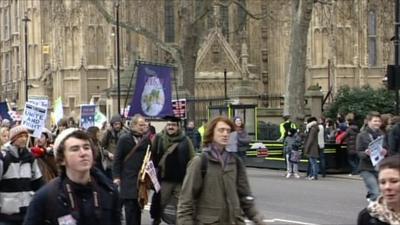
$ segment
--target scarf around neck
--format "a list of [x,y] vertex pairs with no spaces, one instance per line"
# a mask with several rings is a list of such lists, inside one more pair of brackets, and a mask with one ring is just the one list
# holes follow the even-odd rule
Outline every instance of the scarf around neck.
[[184,136],[183,132],[180,129],[177,134],[172,136],[168,134],[164,129],[161,133],[161,135],[163,142],[163,147],[166,149],[168,149],[173,143],[180,142],[183,140]]
[[367,208],[368,211],[371,216],[376,218],[383,222],[388,223],[392,225],[400,225],[400,213],[397,213],[389,209],[387,205],[384,201],[383,196],[379,196],[377,200],[370,203]]

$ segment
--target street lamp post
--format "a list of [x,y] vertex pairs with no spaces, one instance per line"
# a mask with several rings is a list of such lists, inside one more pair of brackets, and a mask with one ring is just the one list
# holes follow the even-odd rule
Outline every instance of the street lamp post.
[[228,100],[227,93],[227,71],[228,70],[224,69],[224,97],[226,102]]
[[28,41],[27,28],[27,23],[31,21],[27,16],[26,14],[22,20],[24,23],[24,35],[25,41],[24,45],[25,49],[25,97],[26,103],[28,100],[28,87],[29,89],[28,82]]
[[122,115],[121,110],[120,97],[121,99],[120,81],[120,47],[119,28],[119,8],[120,4],[118,0],[115,4],[116,12],[116,54],[117,60],[116,58],[117,76],[117,91],[118,101],[117,99],[118,105],[118,109],[119,115]]

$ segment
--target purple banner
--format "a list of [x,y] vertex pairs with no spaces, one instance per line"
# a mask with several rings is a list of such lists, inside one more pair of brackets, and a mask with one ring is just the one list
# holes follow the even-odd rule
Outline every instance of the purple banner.
[[163,66],[147,64],[139,64],[138,69],[134,95],[133,95],[128,116],[132,116],[136,114],[141,114],[142,116],[155,117],[162,117],[173,114],[172,110],[171,87],[171,76],[173,71],[172,67]]
[[82,127],[85,129],[86,129],[92,126],[95,126],[95,121],[96,105],[81,105],[81,122],[80,127]]

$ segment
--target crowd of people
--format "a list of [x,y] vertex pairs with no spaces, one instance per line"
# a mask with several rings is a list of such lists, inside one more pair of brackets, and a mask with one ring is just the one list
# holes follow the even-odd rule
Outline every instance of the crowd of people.
[[303,129],[298,129],[290,119],[289,115],[284,115],[284,122],[280,124],[281,132],[281,137],[279,140],[283,142],[287,168],[286,178],[293,176],[300,179],[298,172],[298,165],[301,155],[300,149],[303,149],[304,155],[308,160],[307,180],[317,180],[320,173],[324,178],[326,171],[324,149],[325,143],[334,143],[347,146],[347,158],[351,171],[349,176],[358,175],[363,179],[367,191],[366,198],[368,201],[368,207],[361,212],[358,219],[358,225],[379,224],[400,224],[400,117],[387,114],[382,115],[377,112],[369,112],[365,118],[363,126],[359,128],[354,120],[354,115],[338,116],[336,121],[322,118],[309,117],[306,121]]
[[[139,114],[126,121],[118,115],[111,118],[108,124],[100,128],[95,126],[83,130],[72,118],[60,120],[57,125],[51,129],[43,129],[40,137],[34,138],[29,130],[18,123],[3,121],[0,130],[0,175],[0,225],[79,224],[83,225],[100,224],[120,224],[123,220],[127,225],[141,224],[141,214],[148,199],[142,199],[139,183],[145,159],[150,153],[161,189],[153,192],[150,212],[153,224],[159,224],[163,221],[169,224],[196,224],[213,219],[216,224],[242,224],[245,216],[253,220],[258,224],[264,224],[262,215],[256,210],[242,160],[247,146],[251,140],[240,117],[236,117],[233,121],[219,117],[210,122],[210,127],[206,120],[198,130],[192,121],[188,121],[185,128],[180,119],[173,117],[164,118],[166,127],[157,134],[147,119]],[[221,196],[216,202],[214,196],[210,196],[202,189],[192,190],[193,178],[199,182],[197,187],[208,186],[220,191]],[[212,216],[208,209],[193,211],[201,208],[194,205],[198,199],[214,208]],[[198,170],[192,168],[199,163],[206,172],[200,174],[202,180],[197,180]],[[219,178],[225,180],[230,186],[220,186]],[[215,174],[220,174],[221,169],[229,172],[218,178]],[[207,159],[207,167],[202,166]],[[222,193],[231,193],[228,197]],[[154,188],[151,183],[147,188]],[[241,190],[237,194],[233,190]]]
[[[141,224],[143,208],[147,202],[147,192],[142,192],[143,165],[147,158],[152,160],[160,187],[159,192],[150,181],[144,185],[145,189],[152,189],[150,214],[153,224],[159,224],[163,221],[168,224],[244,224],[244,216],[258,224],[265,224],[263,215],[256,208],[243,161],[251,139],[241,117],[235,117],[231,120],[224,117],[213,118],[211,122],[204,121],[198,129],[192,121],[187,121],[185,128],[180,119],[172,116],[164,118],[165,127],[157,133],[155,129],[145,117],[137,114],[127,122],[117,114],[100,128],[95,126],[83,129],[72,119],[61,119],[53,129],[43,129],[40,137],[34,138],[24,126],[3,121],[0,128],[0,225],[79,224],[121,224],[122,220],[128,225]],[[285,115],[280,129],[287,169],[285,177],[301,178],[298,165],[304,154],[309,163],[306,180],[318,180],[319,175],[326,176],[324,149],[326,143],[346,144],[348,152],[348,162],[351,167],[351,175],[359,174],[364,180],[370,205],[360,213],[359,221],[379,220],[385,224],[398,224],[400,207],[400,161],[398,157],[400,145],[400,119],[371,111],[366,118],[363,126],[359,129],[354,120],[354,116],[338,117],[336,121],[322,118],[309,117],[303,125],[292,122],[289,115]],[[384,159],[379,165],[374,166],[369,155],[373,154],[370,143],[382,138],[380,154]]]

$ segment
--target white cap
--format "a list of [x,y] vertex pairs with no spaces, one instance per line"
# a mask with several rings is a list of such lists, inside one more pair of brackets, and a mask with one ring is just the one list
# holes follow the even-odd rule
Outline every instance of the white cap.
[[54,155],[56,158],[57,150],[61,142],[65,140],[68,136],[74,132],[80,130],[77,128],[68,128],[64,130],[56,137],[54,144],[53,153],[54,151]]

